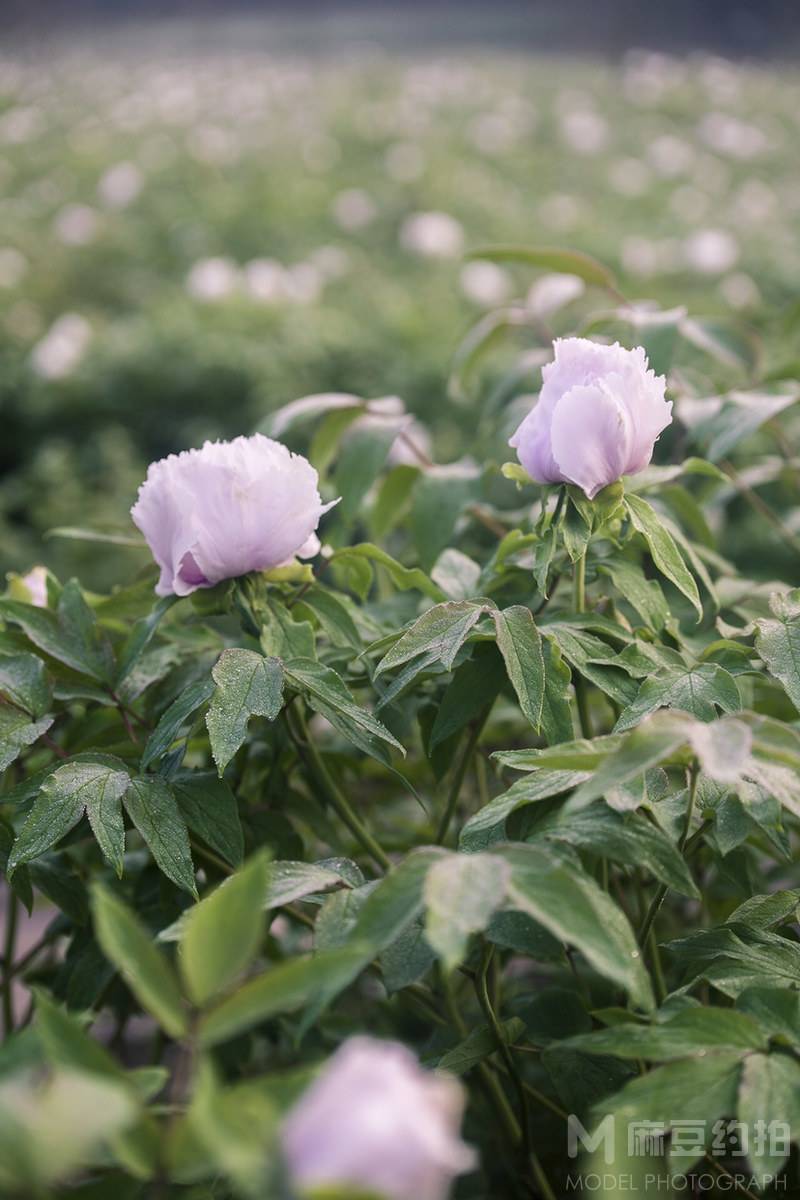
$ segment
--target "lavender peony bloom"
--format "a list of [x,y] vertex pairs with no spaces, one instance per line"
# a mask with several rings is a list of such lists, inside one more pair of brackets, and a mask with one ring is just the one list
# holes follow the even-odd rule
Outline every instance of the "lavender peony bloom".
[[475,1167],[474,1152],[458,1137],[464,1102],[462,1086],[452,1077],[422,1070],[413,1054],[400,1044],[363,1037],[349,1038],[290,1112],[283,1129],[283,1146],[291,1181],[299,1190],[339,1186],[377,1194],[389,1200],[445,1200],[454,1177]]
[[610,346],[578,338],[567,338],[554,341],[554,361],[543,368],[543,385],[537,403],[510,440],[521,463],[532,478],[541,483],[572,483],[581,487],[589,499],[623,475],[638,473],[649,464],[657,437],[671,422],[672,403],[664,400],[665,379],[649,370],[644,348],[626,350],[616,343]]
[[259,434],[226,442],[206,442],[201,449],[186,451],[151,464],[130,515],[143,534],[162,572],[155,590],[160,595],[183,595],[254,570],[265,570],[284,564],[294,556],[310,557],[320,550],[315,532],[321,515],[333,506],[320,501],[317,472],[304,457],[290,452],[284,445]]

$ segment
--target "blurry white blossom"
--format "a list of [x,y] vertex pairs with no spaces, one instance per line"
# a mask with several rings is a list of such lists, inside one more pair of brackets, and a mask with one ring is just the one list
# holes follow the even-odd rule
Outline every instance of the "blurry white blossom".
[[244,284],[247,293],[252,299],[265,303],[276,303],[286,299],[287,291],[286,271],[282,264],[275,259],[261,258],[249,261],[243,268]]
[[687,239],[684,245],[684,259],[691,269],[701,274],[720,274],[729,270],[736,262],[739,256],[739,246],[733,235],[722,229],[704,229],[696,232]]
[[608,124],[603,116],[591,110],[582,111],[578,110],[564,114],[561,119],[561,130],[563,138],[571,149],[580,154],[588,155],[600,153],[606,146],[608,139]]
[[462,255],[464,244],[464,230],[459,221],[449,214],[437,211],[412,213],[403,223],[400,232],[400,242],[404,248],[422,257],[441,258],[454,258]]
[[99,219],[97,211],[86,204],[69,204],[60,210],[54,221],[54,229],[57,236],[65,245],[84,245],[90,243],[96,236],[99,225]]
[[91,329],[87,320],[79,314],[67,313],[57,319],[42,339],[36,344],[31,354],[32,365],[37,374],[49,379],[58,379],[69,375],[79,363],[87,348],[91,337]]
[[669,178],[688,173],[693,165],[695,157],[695,151],[690,143],[672,134],[662,134],[654,139],[649,145],[647,151],[648,157],[653,167],[661,176]]
[[220,256],[200,260],[193,265],[187,277],[186,286],[189,293],[193,298],[203,301],[214,301],[226,298],[238,288],[240,281],[240,273],[236,264],[229,258]]
[[511,291],[511,280],[507,271],[495,263],[484,260],[476,260],[465,264],[460,273],[460,282],[461,290],[467,298],[476,304],[485,307],[491,307],[502,304],[508,297]]
[[354,232],[367,226],[374,220],[377,214],[377,208],[371,196],[364,189],[353,188],[338,193],[334,198],[332,209],[334,218],[341,228],[349,232]]
[[125,208],[137,198],[142,189],[144,181],[141,170],[132,162],[124,161],[114,165],[104,172],[98,184],[98,192],[101,199],[107,207],[118,209]]
[[309,254],[309,260],[321,273],[325,279],[336,279],[346,275],[350,268],[350,257],[347,251],[343,246],[335,245],[323,245]]
[[698,127],[698,135],[712,150],[727,157],[745,160],[758,156],[768,147],[768,140],[764,132],[755,125],[741,120],[727,113],[713,112],[706,114],[701,120]]
[[723,298],[730,307],[737,309],[753,308],[761,302],[761,295],[758,287],[750,276],[740,271],[727,276],[720,282],[719,289]]
[[548,273],[536,280],[529,290],[526,303],[537,318],[545,319],[584,293],[586,284],[579,277],[568,273]]

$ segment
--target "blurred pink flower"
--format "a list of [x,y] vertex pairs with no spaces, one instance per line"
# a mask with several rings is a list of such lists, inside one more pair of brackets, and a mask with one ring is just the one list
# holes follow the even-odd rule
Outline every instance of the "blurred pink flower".
[[130,515],[143,534],[162,572],[155,590],[160,595],[182,595],[255,570],[267,570],[283,564],[295,556],[310,557],[320,550],[315,532],[322,514],[337,503],[323,504],[318,492],[318,474],[305,458],[289,451],[287,447],[260,434],[225,442],[206,442],[202,448],[186,451],[151,464]]
[[543,384],[538,401],[510,440],[521,463],[532,478],[541,483],[571,483],[581,487],[589,499],[622,476],[643,470],[651,460],[655,440],[672,419],[672,403],[664,400],[665,378],[650,371],[643,347],[627,350],[618,344],[602,345],[583,338],[567,338],[554,341],[554,360],[543,368]]
[[475,1167],[475,1154],[458,1136],[464,1104],[464,1090],[454,1077],[422,1070],[413,1054],[401,1044],[354,1036],[342,1046],[290,1112],[283,1129],[283,1145],[292,1184],[303,1191],[325,1186],[356,1189],[392,1200],[445,1200],[454,1177]]

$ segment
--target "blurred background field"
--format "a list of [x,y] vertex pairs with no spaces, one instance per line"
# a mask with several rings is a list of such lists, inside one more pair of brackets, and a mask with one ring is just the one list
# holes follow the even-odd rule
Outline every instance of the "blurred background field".
[[589,54],[593,21],[544,53],[533,35],[532,9],[410,9],[391,18],[332,8],[317,15],[255,12],[205,20],[94,22],[86,16],[74,28],[12,30],[0,50],[0,541],[1,570],[25,571],[37,561],[103,588],[147,561],[134,549],[43,537],[55,526],[105,527],[132,533],[127,514],[148,461],[171,451],[252,430],[278,407],[309,392],[342,391],[369,397],[399,396],[426,427],[440,463],[473,453],[474,413],[449,397],[447,382],[455,347],[481,312],[514,299],[550,319],[550,301],[530,268],[465,260],[468,250],[498,242],[569,246],[593,253],[615,270],[625,296],[687,306],[696,315],[732,315],[762,336],[767,373],[786,374],[794,362],[800,265],[800,76],[778,35],[764,40],[763,22],[716,29],[721,44],[635,45],[636,31]]

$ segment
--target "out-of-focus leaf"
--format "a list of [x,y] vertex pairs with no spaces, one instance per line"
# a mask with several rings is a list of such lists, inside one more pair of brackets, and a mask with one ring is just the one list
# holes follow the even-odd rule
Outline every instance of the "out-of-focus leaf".
[[187,1032],[187,1017],[177,980],[168,961],[155,945],[150,934],[130,909],[115,895],[102,885],[95,883],[92,893],[92,906],[96,936],[105,955],[121,974],[144,1008],[151,1013],[166,1032],[173,1037],[181,1037]]
[[515,262],[552,272],[575,275],[587,283],[614,290],[616,289],[616,282],[611,271],[600,262],[592,257],[581,252],[555,247],[534,247],[510,245],[500,245],[480,248],[470,252],[469,258],[499,262]]
[[0,658],[0,691],[16,706],[25,710],[35,720],[42,718],[49,709],[52,699],[52,690],[43,661],[31,653]]
[[483,930],[496,910],[502,905],[511,871],[507,862],[490,854],[452,854],[434,863],[426,875],[423,893],[426,909],[425,935],[430,946],[440,955],[447,970],[453,970],[463,959],[470,934]]
[[266,887],[268,866],[264,855],[257,855],[189,911],[180,945],[179,964],[191,999],[200,1007],[206,1006],[213,997],[226,990],[250,964],[258,951],[263,929],[263,898]]

